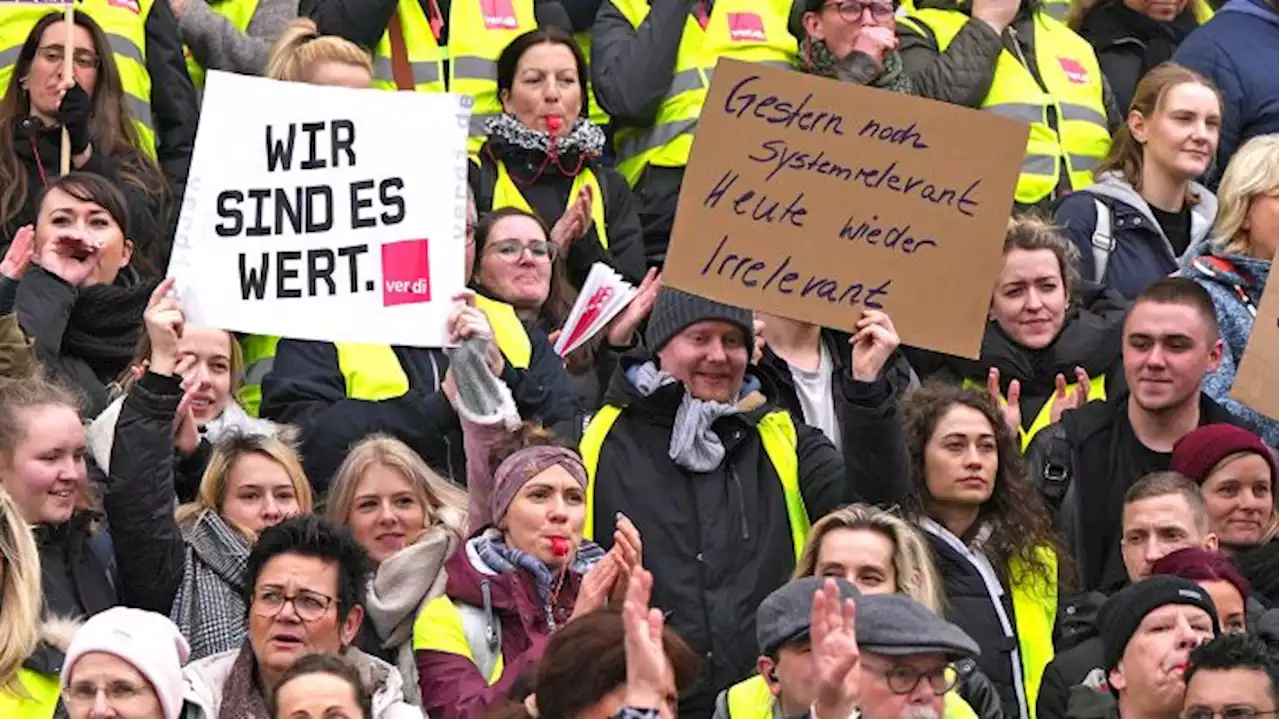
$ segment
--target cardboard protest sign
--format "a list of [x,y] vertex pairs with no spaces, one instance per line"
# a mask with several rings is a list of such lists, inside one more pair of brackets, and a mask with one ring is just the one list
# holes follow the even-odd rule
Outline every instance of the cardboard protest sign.
[[433,93],[395,93],[290,83],[213,71],[207,81],[197,139],[170,266],[190,323],[249,333],[319,340],[439,347],[445,343],[445,321],[455,294],[464,288],[467,157],[465,144],[470,113],[470,98]]
[[905,344],[977,358],[1028,132],[1026,125],[992,114],[748,63],[721,59],[702,111],[663,273],[663,283],[724,302],[849,331],[866,308],[889,312]]
[[1230,396],[1273,419],[1280,419],[1280,379],[1277,375],[1277,356],[1280,350],[1280,290],[1277,286],[1276,262],[1272,264],[1245,352],[1236,373]]

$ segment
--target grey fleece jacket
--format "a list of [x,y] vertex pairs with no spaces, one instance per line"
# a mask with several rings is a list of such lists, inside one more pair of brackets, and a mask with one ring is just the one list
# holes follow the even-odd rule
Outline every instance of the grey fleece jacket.
[[241,32],[224,16],[214,11],[220,0],[187,0],[178,20],[182,38],[199,64],[207,70],[220,70],[249,75],[260,75],[264,72],[270,46],[288,24],[298,17],[298,0],[257,0],[257,7],[245,33]]
[[1199,198],[1199,202],[1191,206],[1191,235],[1187,252],[1181,257],[1176,256],[1172,247],[1147,203],[1130,184],[1123,179],[1119,172],[1113,171],[1104,174],[1092,185],[1083,191],[1099,197],[1108,198],[1124,203],[1142,215],[1164,238],[1169,257],[1179,265],[1183,265],[1189,262],[1188,254],[1207,239],[1217,213],[1218,203],[1214,194],[1207,188],[1195,182],[1191,183],[1192,192]]

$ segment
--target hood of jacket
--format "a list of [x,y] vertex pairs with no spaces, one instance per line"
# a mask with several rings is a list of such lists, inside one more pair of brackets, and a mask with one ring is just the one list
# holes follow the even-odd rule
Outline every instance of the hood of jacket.
[[[421,713],[403,702],[403,681],[397,669],[392,665],[349,646],[343,653],[343,657],[356,669],[366,690],[372,696],[373,719],[406,719],[410,717],[421,717]],[[198,709],[200,713],[193,715],[201,719],[217,719],[220,713],[223,690],[241,649],[237,648],[195,661],[183,668],[182,673],[185,685],[184,701]]]
[[[604,393],[604,404],[627,407],[632,417],[641,417],[660,425],[671,426],[685,394],[685,384],[677,381],[658,388],[647,396],[641,394],[629,377],[630,369],[649,361],[658,362],[656,355],[645,349],[636,349],[622,356]],[[777,405],[778,391],[769,375],[749,363],[745,371],[743,388],[749,389],[739,399],[737,404],[741,412],[732,416],[746,418],[753,423],[773,406]]]
[[[1243,288],[1251,299],[1256,303],[1260,298],[1270,272],[1272,261],[1247,255],[1231,254],[1222,251],[1217,241],[1203,241],[1189,248],[1184,264],[1195,278],[1221,285],[1232,292],[1237,284]],[[1226,262],[1196,262],[1202,258],[1216,258]]]
[[417,542],[402,549],[379,565],[369,585],[365,609],[384,647],[395,647],[411,640],[413,626],[419,607],[444,592],[446,584],[445,562],[459,545],[459,539],[454,532],[439,525],[430,528]]
[[1262,19],[1273,26],[1280,24],[1280,17],[1278,17],[1277,10],[1267,5],[1265,0],[1230,0],[1217,12],[1222,13],[1241,13]]
[[[1128,182],[1123,179],[1118,171],[1109,171],[1098,178],[1097,182],[1083,190],[1098,197],[1106,198],[1122,203],[1142,217],[1151,229],[1165,239],[1170,255],[1177,259],[1149,205]],[[1191,217],[1191,236],[1188,250],[1184,257],[1195,257],[1191,249],[1208,238],[1218,210],[1218,202],[1215,195],[1207,188],[1196,182],[1191,182],[1192,193],[1200,200],[1190,207]],[[1116,229],[1113,223],[1113,235]]]

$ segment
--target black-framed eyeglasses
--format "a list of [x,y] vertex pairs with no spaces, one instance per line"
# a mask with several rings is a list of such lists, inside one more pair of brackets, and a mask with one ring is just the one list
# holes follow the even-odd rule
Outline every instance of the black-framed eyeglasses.
[[839,0],[833,2],[829,2],[823,5],[824,10],[833,9],[838,12],[842,20],[849,23],[856,23],[860,21],[865,10],[870,10],[873,20],[881,22],[891,19],[894,14],[894,7],[892,3],[884,2],[862,2],[858,0]]
[[1248,705],[1237,704],[1224,706],[1220,711],[1204,706],[1194,706],[1186,709],[1181,715],[1182,719],[1255,719],[1259,717],[1275,716],[1280,712],[1274,711],[1262,711]]
[[[84,70],[96,70],[99,66],[100,59],[98,55],[88,50],[75,50],[72,56],[72,61],[75,66]],[[41,46],[37,50],[37,55],[45,62],[51,64],[61,64],[65,56],[65,50],[62,44]]]
[[922,680],[927,682],[930,689],[935,696],[941,696],[952,690],[959,681],[959,673],[951,663],[928,671],[923,671],[909,664],[895,664],[880,668],[872,666],[864,661],[865,665],[883,678],[890,691],[898,695],[912,694]]
[[301,621],[308,623],[317,621],[323,617],[335,600],[331,597],[304,589],[293,596],[288,596],[279,588],[266,588],[255,592],[252,608],[253,613],[264,618],[276,618],[286,605],[292,603],[295,613]]
[[488,245],[499,258],[505,261],[514,263],[520,260],[526,250],[530,253],[531,257],[538,262],[551,262],[555,260],[558,248],[554,243],[546,241],[537,241],[531,242],[526,245],[515,239],[508,239],[495,242]]

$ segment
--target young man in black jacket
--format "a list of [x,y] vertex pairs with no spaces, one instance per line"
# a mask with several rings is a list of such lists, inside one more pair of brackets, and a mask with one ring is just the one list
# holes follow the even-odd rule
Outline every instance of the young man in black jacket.
[[1173,443],[1200,425],[1218,422],[1234,423],[1230,415],[1200,391],[1201,379],[1219,364],[1223,352],[1213,301],[1198,284],[1181,278],[1162,278],[1138,296],[1125,321],[1123,337],[1124,373],[1129,392],[1067,412],[1061,421],[1038,434],[1026,451],[1032,479],[1039,482],[1079,568],[1078,587],[1083,591],[1109,591],[1126,580],[1120,554],[1121,509],[1126,490],[1146,474],[1169,469]]

